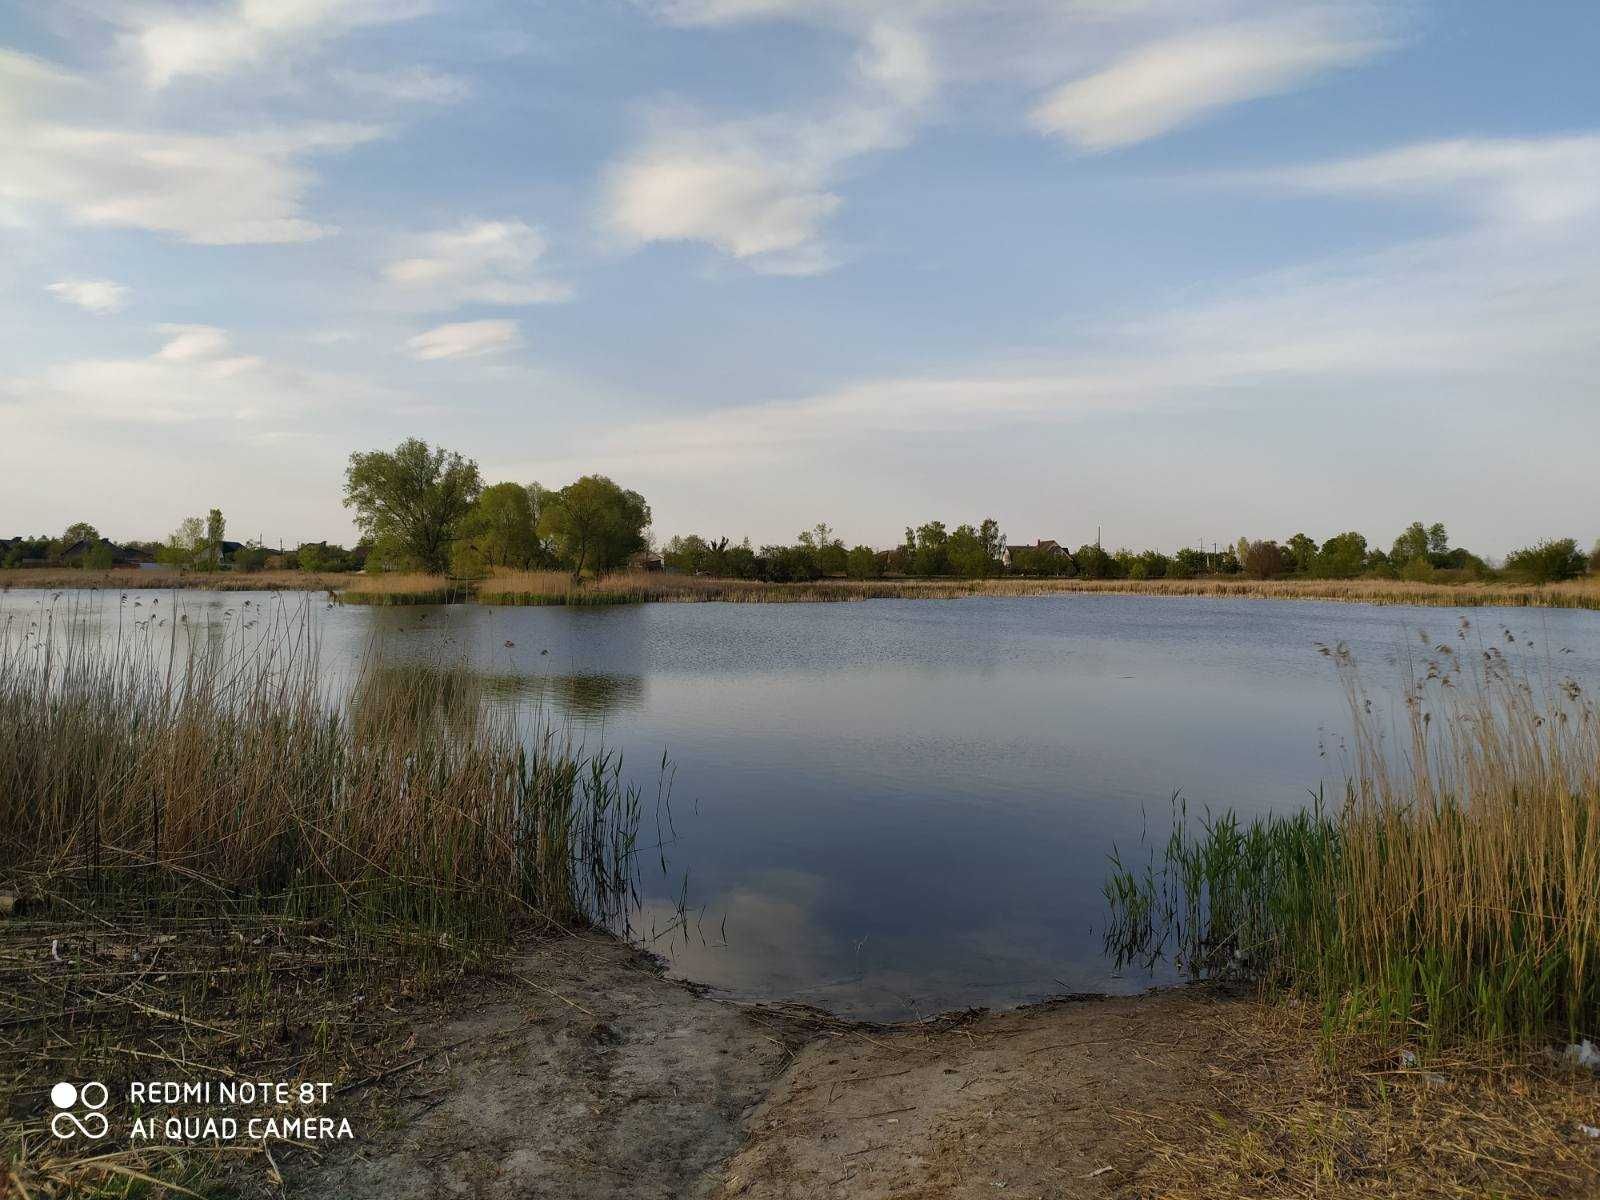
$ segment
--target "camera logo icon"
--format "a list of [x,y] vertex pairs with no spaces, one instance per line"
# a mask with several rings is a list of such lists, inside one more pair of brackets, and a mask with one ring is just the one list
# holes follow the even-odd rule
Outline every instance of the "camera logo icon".
[[[109,1121],[101,1110],[106,1106],[109,1096],[108,1090],[103,1083],[92,1081],[78,1085],[64,1081],[53,1085],[50,1094],[51,1102],[58,1111],[52,1117],[51,1130],[58,1139],[66,1140],[81,1135],[90,1140],[97,1140],[106,1136],[109,1130]],[[81,1105],[83,1111],[81,1116],[75,1109]]]

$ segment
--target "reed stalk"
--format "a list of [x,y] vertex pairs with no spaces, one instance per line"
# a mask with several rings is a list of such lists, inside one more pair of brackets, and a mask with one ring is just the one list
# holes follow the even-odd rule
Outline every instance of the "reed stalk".
[[140,888],[266,899],[292,914],[348,913],[495,929],[530,913],[561,925],[626,917],[640,798],[623,780],[617,754],[581,749],[541,719],[489,701],[479,680],[463,666],[385,666],[370,654],[347,687],[325,680],[307,605],[294,614],[281,607],[259,634],[190,628],[179,645],[178,626],[134,625],[108,640],[54,610],[28,625],[7,623],[0,635],[0,882],[31,875],[51,889],[120,887],[137,878]]
[[1454,641],[1426,647],[1413,664],[1392,738],[1345,647],[1326,648],[1344,679],[1353,719],[1344,797],[1335,809],[1318,802],[1300,813],[1242,822],[1230,811],[1192,823],[1180,801],[1165,851],[1141,870],[1114,856],[1106,893],[1111,912],[1107,945],[1121,962],[1170,955],[1193,975],[1241,975],[1298,992],[1321,1006],[1325,1028],[1419,1038],[1431,1046],[1463,1040],[1534,1042],[1558,1036],[1570,1041],[1600,1033],[1600,717],[1583,688],[1546,665],[1528,669],[1506,652],[1505,638],[1484,641],[1463,618]]

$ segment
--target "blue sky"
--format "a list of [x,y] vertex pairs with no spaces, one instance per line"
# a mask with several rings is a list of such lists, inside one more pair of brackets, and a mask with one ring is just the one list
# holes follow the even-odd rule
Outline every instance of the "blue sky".
[[161,536],[188,514],[221,505],[236,537],[351,539],[339,492],[346,455],[418,435],[476,457],[488,478],[559,484],[601,470],[648,496],[660,538],[691,530],[770,542],[825,519],[848,540],[890,545],[908,522],[997,517],[1011,538],[1160,546],[1357,529],[1385,544],[1410,519],[1445,520],[1458,541],[1491,555],[1542,535],[1593,539],[1600,352],[1600,8],[1592,4],[1302,3],[1296,0],[248,0],[182,4],[0,3],[0,487],[0,532],[50,531],[86,518],[114,537]]

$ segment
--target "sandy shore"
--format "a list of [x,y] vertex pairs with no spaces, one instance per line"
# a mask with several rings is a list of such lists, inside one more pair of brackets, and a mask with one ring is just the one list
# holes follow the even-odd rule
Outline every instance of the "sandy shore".
[[292,1171],[287,1194],[300,1197],[660,1197],[973,1196],[1115,1196],[1137,1181],[1143,1156],[1115,1109],[1194,1099],[1195,1064],[1204,1040],[1182,1036],[1194,1016],[1219,1003],[1207,994],[1182,992],[1052,1003],[1008,1014],[963,1014],[905,1026],[848,1025],[804,1010],[714,1002],[689,985],[663,979],[649,959],[608,938],[585,936],[532,947],[512,971],[528,988],[487,994],[422,1033],[419,1049],[436,1052],[398,1082],[385,1126],[357,1146]]

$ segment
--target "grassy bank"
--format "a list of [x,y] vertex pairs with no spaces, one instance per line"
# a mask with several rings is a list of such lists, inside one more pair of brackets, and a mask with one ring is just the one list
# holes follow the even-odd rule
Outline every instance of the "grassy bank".
[[1290,580],[1200,579],[1196,580],[960,579],[834,579],[789,583],[687,576],[656,572],[619,572],[574,584],[570,573],[559,571],[499,572],[468,586],[465,593],[442,576],[403,576],[391,584],[364,579],[339,596],[350,603],[429,603],[444,595],[498,605],[603,605],[652,602],[800,603],[860,601],[874,599],[949,599],[973,596],[1020,597],[1069,594],[1114,594],[1326,601],[1349,603],[1462,607],[1502,606],[1600,609],[1600,581],[1582,580],[1550,585],[1408,583],[1388,580]]
[[173,588],[226,591],[280,590],[285,591],[314,591],[335,590],[361,583],[366,577],[357,574],[290,571],[237,572],[148,571],[130,568],[116,568],[102,571],[66,568],[0,568],[0,590],[23,589],[68,590],[73,589],[122,590],[148,589],[161,590]]
[[343,603],[383,606],[445,604],[462,602],[470,597],[471,589],[467,583],[446,577],[416,573],[387,573],[352,577],[348,586],[336,593],[336,599]]
[[1180,808],[1163,854],[1144,868],[1117,861],[1106,889],[1114,919],[1108,940],[1122,959],[1167,952],[1197,975],[1243,975],[1300,995],[1316,1006],[1328,1031],[1368,1032],[1434,1047],[1467,1041],[1530,1045],[1600,1036],[1600,714],[1575,682],[1560,678],[1549,664],[1523,670],[1463,620],[1455,642],[1423,647],[1393,744],[1346,651],[1329,649],[1346,681],[1354,721],[1346,793],[1337,806],[1242,823],[1229,812],[1190,826]]
[[239,1165],[269,1175],[277,1170],[254,1146],[231,1152],[121,1145],[113,1139],[77,1156],[48,1136],[42,1090],[53,1079],[101,1079],[116,1095],[130,1078],[312,1078],[356,1086],[402,1048],[387,1044],[403,1006],[422,1000],[495,956],[514,934],[626,920],[640,795],[623,784],[615,757],[573,749],[552,729],[525,725],[504,707],[487,705],[470,673],[445,667],[365,668],[346,691],[334,696],[322,686],[308,621],[302,612],[255,644],[205,643],[189,661],[173,657],[170,640],[136,636],[111,649],[61,626],[41,634],[8,627],[0,651],[0,1149],[5,1165],[0,1184],[40,1196],[130,1185],[146,1173],[193,1187]]
[[1376,579],[1337,580],[1212,578],[1185,580],[978,579],[831,579],[792,583],[698,577],[655,572],[619,572],[574,584],[567,571],[499,571],[484,580],[466,581],[425,574],[318,574],[293,571],[235,572],[169,572],[0,569],[0,588],[89,589],[327,590],[346,603],[380,605],[455,603],[469,600],[498,605],[601,605],[629,603],[710,601],[760,603],[841,602],[874,599],[948,599],[972,596],[1026,596],[1094,593],[1294,600],[1320,600],[1350,603],[1466,607],[1495,606],[1600,609],[1600,579],[1588,578],[1544,585],[1505,583],[1431,583]]

